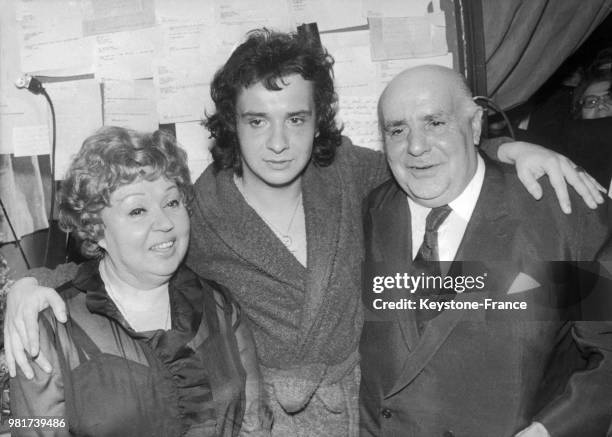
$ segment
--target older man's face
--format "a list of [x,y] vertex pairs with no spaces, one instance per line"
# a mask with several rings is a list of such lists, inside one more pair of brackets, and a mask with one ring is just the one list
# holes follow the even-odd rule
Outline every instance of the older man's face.
[[[447,204],[458,196],[465,188],[475,173],[477,160],[474,143],[478,141],[480,122],[480,112],[469,111],[457,101],[456,93],[451,87],[441,86],[433,81],[427,79],[403,81],[399,84],[392,84],[382,97],[380,111],[386,157],[394,176],[401,187],[413,200],[425,206],[434,207]],[[477,124],[473,124],[474,118],[478,117]]]

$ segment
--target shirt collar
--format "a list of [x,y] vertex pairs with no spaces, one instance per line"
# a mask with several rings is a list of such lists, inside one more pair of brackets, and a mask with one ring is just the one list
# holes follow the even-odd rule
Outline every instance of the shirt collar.
[[474,175],[461,194],[448,204],[454,212],[467,222],[470,219],[477,202],[484,181],[485,169],[484,159],[477,153],[477,167]]
[[[485,169],[484,159],[477,153],[477,166],[476,171],[472,178],[461,194],[452,201],[449,204],[453,212],[466,222],[470,219],[478,199],[484,181]],[[432,209],[419,204],[408,197],[408,200],[411,211],[423,211],[425,215]]]

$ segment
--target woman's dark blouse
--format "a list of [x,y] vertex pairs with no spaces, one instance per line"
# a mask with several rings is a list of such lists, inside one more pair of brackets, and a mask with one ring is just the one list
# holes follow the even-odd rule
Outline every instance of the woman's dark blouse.
[[141,332],[132,330],[108,295],[99,274],[97,261],[81,265],[75,279],[59,288],[68,306],[69,320],[65,325],[58,323],[48,310],[40,316],[41,350],[53,365],[53,372],[49,375],[37,369],[34,380],[28,380],[21,375],[11,381],[11,405],[14,416],[62,416],[66,418],[71,434],[105,436],[176,436],[180,435],[217,436],[238,436],[245,408],[245,389],[246,373],[242,364],[237,337],[240,321],[239,310],[226,292],[216,284],[202,280],[186,268],[180,268],[169,284],[172,329]]

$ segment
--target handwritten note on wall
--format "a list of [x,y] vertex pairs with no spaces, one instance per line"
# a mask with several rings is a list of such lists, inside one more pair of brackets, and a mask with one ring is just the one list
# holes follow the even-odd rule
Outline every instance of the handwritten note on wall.
[[104,124],[125,127],[142,131],[153,131],[157,129],[159,124],[157,114],[154,83],[152,79],[147,79],[143,80],[115,81],[104,81],[104,100],[103,104],[104,112]]
[[338,115],[340,121],[344,126],[344,133],[349,136],[356,145],[376,150],[382,150],[382,141],[379,132],[376,114],[377,103],[378,99],[377,96],[352,96],[340,96],[340,110]]
[[82,12],[80,3],[68,0],[20,0],[16,5],[16,17],[21,47],[21,66],[24,72],[47,73],[53,75],[64,75],[68,76],[93,72],[93,39],[84,37],[82,27]]
[[447,53],[445,18],[443,12],[419,17],[370,17],[371,52],[373,60],[380,60],[439,56]]
[[95,76],[100,79],[106,78],[115,79],[130,79],[151,78],[153,74],[153,60],[160,43],[159,34],[155,28],[128,32],[120,32],[96,36],[96,69]]
[[154,0],[82,0],[82,8],[84,12],[83,23],[83,30],[85,35],[95,35],[99,34],[140,29],[155,26],[155,5]]

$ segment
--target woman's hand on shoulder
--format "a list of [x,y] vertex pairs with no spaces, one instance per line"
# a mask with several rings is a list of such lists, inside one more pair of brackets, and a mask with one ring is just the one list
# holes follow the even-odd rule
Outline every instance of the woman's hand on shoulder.
[[38,319],[39,313],[47,308],[51,307],[58,321],[63,323],[67,320],[65,303],[55,290],[50,288],[39,286],[37,280],[28,276],[15,282],[8,293],[4,324],[4,344],[8,368],[11,376],[16,376],[16,367],[17,365],[28,379],[32,378],[34,374],[30,364],[31,359],[45,372],[50,373],[52,369],[46,357],[39,353],[39,330]]

